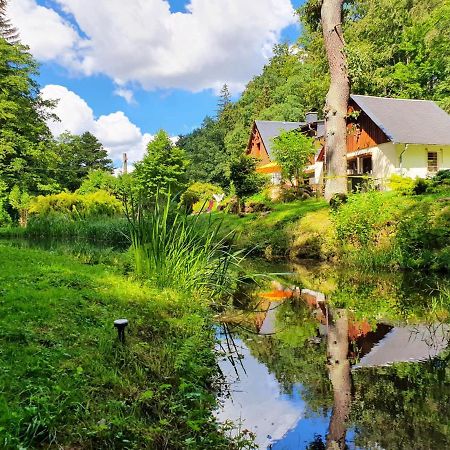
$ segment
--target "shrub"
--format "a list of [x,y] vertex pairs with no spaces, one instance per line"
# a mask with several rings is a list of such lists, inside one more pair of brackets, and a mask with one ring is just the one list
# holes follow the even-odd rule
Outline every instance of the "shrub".
[[450,169],[445,169],[447,170],[442,170],[437,173],[430,181],[428,188],[428,192],[437,192],[450,190]]
[[367,193],[350,195],[345,203],[333,212],[333,219],[335,224],[337,236],[341,242],[350,243],[357,246],[366,246],[370,243],[376,240],[378,234],[387,224],[394,225],[399,216],[400,210],[399,203],[393,195],[387,195],[381,192],[371,192]]
[[430,180],[418,177],[414,179],[393,174],[388,183],[388,187],[394,191],[398,192],[404,195],[421,195],[427,192],[432,184]]
[[395,174],[393,174],[390,178],[388,182],[388,187],[392,190],[400,193],[404,195],[412,195],[414,189],[415,183],[414,179]]
[[180,200],[180,204],[188,213],[192,212],[196,203],[200,203],[203,205],[207,201],[213,198],[213,195],[218,194],[223,194],[223,189],[220,187],[209,183],[197,182],[188,187],[188,188],[181,196]]
[[405,214],[400,221],[396,238],[397,244],[401,250],[402,264],[408,267],[432,267],[440,269],[448,263],[448,242],[450,242],[450,201],[442,201],[438,202],[427,199],[416,205]]
[[122,203],[106,191],[98,190],[98,191],[86,194],[72,193],[65,192],[58,194],[46,196],[39,196],[32,201],[29,211],[31,215],[35,215],[43,216],[57,214],[63,214],[73,219],[103,216],[113,217],[122,212]]
[[282,202],[288,203],[292,202],[296,200],[307,200],[313,196],[313,192],[312,188],[308,185],[302,185],[297,187],[287,186],[285,185],[281,187],[280,198]]

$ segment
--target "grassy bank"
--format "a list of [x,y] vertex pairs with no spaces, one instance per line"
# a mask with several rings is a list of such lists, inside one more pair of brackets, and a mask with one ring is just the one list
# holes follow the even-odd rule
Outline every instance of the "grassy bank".
[[[232,233],[236,233],[236,243],[239,248],[249,251],[254,255],[264,256],[268,259],[275,259],[288,257],[291,251],[294,237],[292,229],[298,221],[309,213],[322,211],[328,208],[327,203],[322,200],[312,200],[298,201],[287,203],[275,203],[270,205],[271,211],[247,214],[241,217],[237,215],[219,212],[211,214],[211,220],[222,220],[221,233],[225,235]],[[209,220],[205,215],[203,222]]]
[[224,213],[213,213],[212,218],[218,220],[223,220],[224,229],[236,231],[237,245],[256,254],[264,256],[268,259],[307,259],[334,260],[346,265],[370,269],[382,267],[415,269],[424,268],[433,270],[450,271],[450,193],[422,195],[403,195],[392,192],[370,192],[363,194],[354,194],[349,196],[348,202],[333,210],[323,201],[312,200],[270,205],[271,212],[245,214],[243,217]]
[[[1,318],[0,429],[0,447],[5,448],[120,448],[187,449],[234,448],[218,432],[210,411],[215,402],[209,387],[216,373],[213,348],[214,337],[206,304],[169,290],[159,291],[126,278],[106,266],[98,265],[92,266],[84,265],[72,258],[43,251],[0,245],[1,300],[0,305]],[[119,345],[112,321],[125,316],[130,322],[126,345]]]

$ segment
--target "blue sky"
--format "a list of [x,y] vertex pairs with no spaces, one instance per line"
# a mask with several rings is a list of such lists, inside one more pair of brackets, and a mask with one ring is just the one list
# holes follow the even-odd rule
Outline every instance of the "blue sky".
[[300,32],[292,13],[304,0],[227,0],[111,0],[14,0],[9,7],[9,13],[20,32],[22,41],[27,44],[41,64],[40,82],[44,97],[61,99],[57,111],[63,122],[51,129],[56,134],[66,129],[72,132],[80,132],[85,128],[97,134],[115,158],[128,147],[133,154],[132,159],[139,159],[144,141],[162,127],[172,136],[188,133],[201,124],[204,117],[215,113],[218,91],[225,81],[230,85],[236,99],[247,82],[260,71],[269,56],[273,44],[282,41],[295,42]]

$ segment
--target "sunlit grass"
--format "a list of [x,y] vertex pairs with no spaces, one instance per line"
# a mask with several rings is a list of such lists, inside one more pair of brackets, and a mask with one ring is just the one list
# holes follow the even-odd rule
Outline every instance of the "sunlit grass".
[[[215,371],[213,348],[214,336],[207,308],[182,293],[158,289],[120,276],[113,267],[84,265],[69,256],[0,244],[0,312],[2,319],[0,330],[0,447],[7,449],[48,447],[61,448],[171,448],[175,449],[204,448],[229,448],[211,420],[210,410],[215,401],[208,388]],[[113,321],[124,317],[130,321],[125,347],[118,343]]]

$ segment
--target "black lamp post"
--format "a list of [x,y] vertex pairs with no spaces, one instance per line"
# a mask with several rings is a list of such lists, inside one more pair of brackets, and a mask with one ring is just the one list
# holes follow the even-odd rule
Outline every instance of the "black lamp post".
[[119,319],[114,321],[114,327],[117,328],[119,341],[122,343],[125,343],[125,328],[126,328],[128,324],[128,320],[126,319]]

